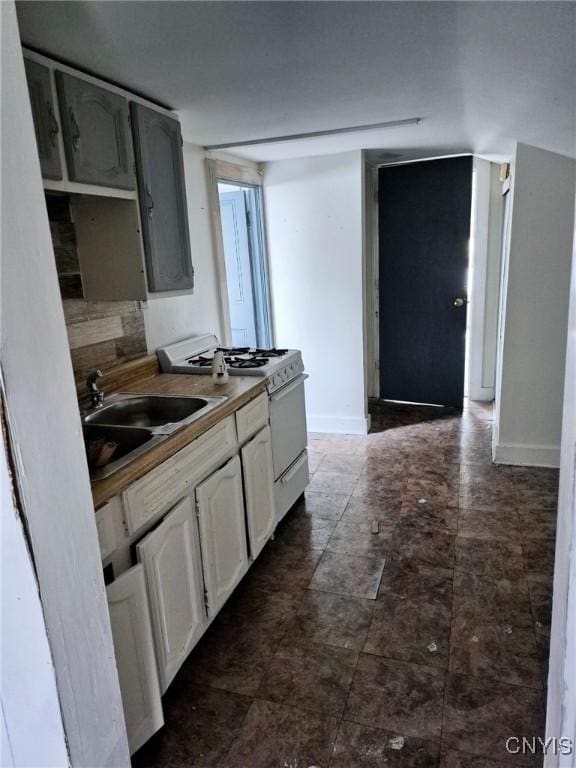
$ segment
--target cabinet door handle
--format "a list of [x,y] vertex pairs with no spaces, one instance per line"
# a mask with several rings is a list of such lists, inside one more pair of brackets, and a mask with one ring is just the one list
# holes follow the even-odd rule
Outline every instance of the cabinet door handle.
[[145,205],[148,216],[151,218],[154,207],[154,202],[149,188],[146,183],[144,186],[146,201]]
[[69,115],[71,131],[71,140],[74,151],[78,151],[80,142],[80,130],[73,111],[72,106],[69,109]]
[[49,129],[48,131],[50,139],[51,146],[55,149],[57,143],[56,138],[59,132],[59,127],[55,117],[51,103],[47,100],[46,106],[48,117],[49,125]]

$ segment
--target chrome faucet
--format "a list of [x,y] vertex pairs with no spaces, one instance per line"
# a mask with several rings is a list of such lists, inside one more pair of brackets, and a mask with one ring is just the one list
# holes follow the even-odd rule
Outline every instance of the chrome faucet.
[[99,370],[95,370],[88,375],[86,382],[87,387],[90,395],[90,399],[93,407],[96,408],[102,407],[104,400],[104,393],[98,389],[97,380],[104,374]]

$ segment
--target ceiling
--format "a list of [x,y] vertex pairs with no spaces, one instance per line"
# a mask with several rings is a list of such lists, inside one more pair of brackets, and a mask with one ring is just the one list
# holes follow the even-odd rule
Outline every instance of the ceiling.
[[576,157],[576,5],[572,2],[245,2],[138,2],[49,2],[29,0],[17,4],[23,43],[132,89],[179,112],[185,138],[202,146],[420,117],[421,124],[233,149],[233,153],[259,161],[364,148],[378,150],[371,158],[399,159],[472,152],[495,160],[510,157],[515,139]]

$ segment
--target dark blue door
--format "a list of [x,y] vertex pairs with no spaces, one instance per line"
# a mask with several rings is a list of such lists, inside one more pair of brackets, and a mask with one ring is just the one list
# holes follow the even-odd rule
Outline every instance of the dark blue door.
[[380,397],[384,399],[462,407],[464,391],[468,253],[469,249],[472,177],[472,157],[468,156],[383,167],[379,172],[379,270]]

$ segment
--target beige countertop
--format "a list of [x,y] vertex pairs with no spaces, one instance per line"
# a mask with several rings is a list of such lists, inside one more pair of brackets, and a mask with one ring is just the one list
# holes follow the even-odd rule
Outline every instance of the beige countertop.
[[172,434],[166,439],[108,477],[92,481],[92,493],[96,508],[124,490],[132,483],[159,465],[220,421],[233,413],[266,389],[266,378],[232,376],[226,384],[215,385],[210,375],[159,374],[131,380],[128,385],[122,387],[117,391],[137,393],[199,396],[227,396],[226,400],[202,417]]

